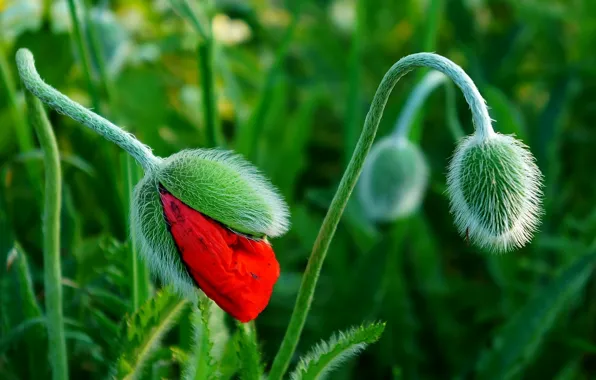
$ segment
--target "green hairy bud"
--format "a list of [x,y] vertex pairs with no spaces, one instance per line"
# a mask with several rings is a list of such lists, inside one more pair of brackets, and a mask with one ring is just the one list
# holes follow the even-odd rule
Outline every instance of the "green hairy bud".
[[285,203],[269,181],[252,165],[239,156],[229,151],[213,149],[197,149],[195,150],[185,150],[166,158],[155,173],[156,178],[168,191],[191,207],[229,227],[235,231],[253,236],[280,236],[288,230],[288,211]]
[[460,142],[450,163],[447,181],[452,213],[454,214],[456,226],[461,234],[468,237],[474,244],[495,252],[504,252],[524,246],[531,238],[538,226],[541,213],[541,174],[532,155],[524,144],[512,137],[494,132],[483,138],[475,134],[464,139]]
[[429,169],[423,154],[418,146],[403,138],[386,137],[375,144],[366,160],[358,185],[358,197],[365,213],[371,220],[380,221],[391,221],[411,214],[420,206],[428,183]]
[[251,165],[239,156],[227,151],[212,149],[195,149],[182,151],[162,160],[154,170],[148,172],[135,188],[130,218],[136,227],[137,234],[136,238],[148,263],[163,281],[173,282],[183,294],[192,294],[194,287],[191,279],[187,274],[164,218],[159,189],[160,185],[187,205],[234,231],[256,238],[268,236],[275,237],[284,234],[289,228],[287,205],[268,180]]

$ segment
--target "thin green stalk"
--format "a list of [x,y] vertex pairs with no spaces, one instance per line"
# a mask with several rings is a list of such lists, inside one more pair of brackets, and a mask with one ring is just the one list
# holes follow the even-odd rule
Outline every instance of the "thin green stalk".
[[259,139],[261,136],[264,125],[266,115],[274,94],[274,87],[277,79],[282,69],[282,65],[289,49],[289,46],[297,26],[299,18],[299,11],[296,9],[290,25],[288,27],[280,45],[276,53],[275,58],[266,75],[265,81],[261,90],[261,95],[255,109],[249,119],[247,124],[243,126],[243,134],[245,137],[237,139],[240,145],[236,147],[239,152],[251,159],[255,159],[255,153]]
[[202,101],[204,121],[206,133],[206,144],[208,147],[221,146],[223,142],[220,130],[220,124],[217,109],[217,97],[215,93],[215,82],[213,66],[214,60],[214,39],[211,30],[211,20],[209,20],[209,35],[205,38],[201,38],[197,48],[198,54],[199,73],[201,80]]
[[[431,0],[427,2],[427,6],[424,12],[424,19],[423,24],[421,51],[433,52],[437,50],[437,45],[439,25],[442,13],[443,5],[443,0]],[[410,135],[412,141],[419,141],[421,138],[421,130],[420,126],[421,122],[420,117],[413,121],[414,126]],[[428,70],[420,70],[415,77],[415,81],[418,82],[427,74]]]
[[89,93],[91,97],[93,109],[100,114],[100,105],[99,96],[92,79],[91,74],[91,67],[88,52],[86,48],[85,41],[80,21],[77,14],[76,0],[68,0],[69,11],[74,32],[73,38],[83,65],[83,69]]
[[345,142],[344,141],[345,163],[347,164],[356,145],[360,128],[361,118],[362,113],[360,109],[360,98],[362,59],[362,46],[364,23],[365,0],[356,0],[356,15],[352,38],[352,43],[349,61],[349,71],[348,94],[345,113],[345,121],[346,125],[344,134]]
[[150,148],[142,143],[133,136],[112,123],[75,102],[44,82],[40,77],[35,68],[33,56],[29,50],[25,49],[19,49],[16,57],[19,74],[26,88],[47,105],[59,112],[68,116],[98,133],[108,140],[113,142],[126,151],[139,162],[145,171],[153,170],[159,163],[161,159],[153,155]]
[[437,38],[439,27],[440,18],[442,14],[443,0],[431,0],[428,9],[425,13],[424,29],[425,29],[423,37],[423,51],[434,51],[436,47],[437,43]]
[[[211,3],[202,4],[202,12],[199,13],[187,0],[171,0],[171,4],[174,10],[183,18],[188,21],[199,37],[199,42],[197,46],[197,53],[199,76],[201,81],[202,103],[205,131],[206,145],[209,147],[222,146],[224,142],[217,110],[217,97],[215,93],[215,76],[214,71],[215,49],[215,43],[212,28],[212,23],[211,8]],[[198,16],[204,16],[202,21]]]
[[216,66],[222,78],[225,85],[225,94],[230,100],[234,108],[235,120],[235,125],[242,125],[246,120],[246,111],[243,107],[243,96],[236,77],[232,71],[228,62],[227,53],[221,45],[215,45],[215,58]]
[[89,48],[91,55],[94,59],[98,70],[100,81],[102,87],[108,103],[113,99],[113,93],[114,93],[112,81],[108,74],[106,67],[105,58],[102,50],[100,41],[92,21],[91,14],[91,8],[89,0],[85,0],[84,7],[85,22],[87,26],[87,33],[89,44]]
[[61,175],[59,155],[56,140],[42,104],[34,95],[27,91],[26,96],[28,108],[29,120],[36,131],[41,147],[44,153],[45,177],[45,191],[43,223],[44,284],[49,347],[53,379],[58,380],[68,380],[68,373],[66,345],[64,332],[60,256],[60,221],[61,199]]
[[311,305],[317,281],[328,249],[344,209],[360,174],[366,157],[372,145],[388,98],[393,88],[401,77],[418,67],[429,67],[442,72],[449,77],[460,87],[470,107],[477,137],[483,139],[493,133],[491,122],[485,102],[473,82],[463,70],[451,61],[441,56],[430,53],[417,53],[402,58],[389,69],[380,84],[374,97],[364,123],[364,128],[350,162],[343,176],[320,229],[304,274],[290,321],[280,348],[273,362],[269,379],[274,380],[281,380],[291,360],[299,339]]
[[[136,240],[129,238],[129,267],[131,272],[130,285],[132,295],[130,312],[135,312],[149,298],[150,288],[148,270],[145,264],[139,260],[139,255]],[[121,158],[125,188],[125,208],[130,211],[130,205],[132,201],[134,187],[140,179],[141,174],[133,159],[127,153],[122,153]],[[128,220],[129,236],[136,236],[135,225]]]

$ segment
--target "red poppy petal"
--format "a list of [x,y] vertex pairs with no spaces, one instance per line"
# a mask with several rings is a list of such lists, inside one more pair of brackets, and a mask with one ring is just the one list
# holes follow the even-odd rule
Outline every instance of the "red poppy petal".
[[191,208],[162,188],[161,199],[165,215],[170,227],[170,231],[179,250],[183,261],[196,284],[210,298],[223,309],[241,322],[247,322],[255,318],[268,304],[274,285],[279,277],[280,269],[272,248],[265,240],[253,240],[233,232],[210,218]]

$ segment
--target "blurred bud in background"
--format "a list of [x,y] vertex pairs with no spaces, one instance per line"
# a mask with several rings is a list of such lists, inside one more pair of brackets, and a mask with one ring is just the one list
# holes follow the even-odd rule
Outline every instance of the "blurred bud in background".
[[358,196],[364,212],[370,220],[388,222],[409,215],[417,209],[421,203],[428,184],[429,170],[424,155],[419,147],[404,138],[384,137],[373,146],[364,166],[358,185]]

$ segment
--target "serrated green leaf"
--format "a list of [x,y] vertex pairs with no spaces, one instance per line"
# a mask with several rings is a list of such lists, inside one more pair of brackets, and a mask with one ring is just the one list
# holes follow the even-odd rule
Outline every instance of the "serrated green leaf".
[[531,363],[537,353],[541,343],[553,326],[558,318],[566,309],[566,305],[583,290],[592,272],[596,259],[596,253],[590,253],[579,258],[557,277],[505,324],[498,334],[494,346],[483,354],[477,368],[478,378],[487,379],[501,379],[510,378],[522,370]]
[[194,327],[193,332],[193,344],[192,351],[183,370],[183,378],[187,380],[211,379],[216,377],[216,368],[214,359],[212,355],[213,344],[211,336],[210,322],[211,311],[212,305],[209,299],[204,297],[200,300],[198,308],[194,308],[190,318],[191,322]]
[[[41,309],[36,299],[27,256],[19,244],[15,243],[12,267],[16,274],[18,281],[18,286],[20,303],[23,319],[30,320],[44,318]],[[26,345],[30,375],[34,378],[42,377],[46,375],[47,368],[39,363],[39,357],[44,357],[47,355],[46,340],[46,329],[42,326],[33,326],[26,331],[24,337]]]
[[238,323],[238,329],[239,333],[236,342],[240,368],[240,378],[243,380],[259,380],[263,376],[264,370],[261,360],[261,355],[257,340],[254,322],[250,322],[248,323]]
[[350,358],[356,355],[366,348],[370,344],[376,342],[380,337],[385,327],[385,323],[373,323],[366,326],[355,327],[345,332],[340,332],[333,335],[327,342],[323,341],[318,344],[305,356],[301,360],[291,376],[291,380],[323,379],[336,367]]
[[159,348],[163,336],[176,322],[181,313],[188,306],[189,301],[181,298],[170,289],[165,289],[159,292],[131,316],[125,320],[121,334],[124,338],[120,355],[114,366],[115,377],[119,379],[137,379],[142,375],[154,351]]

